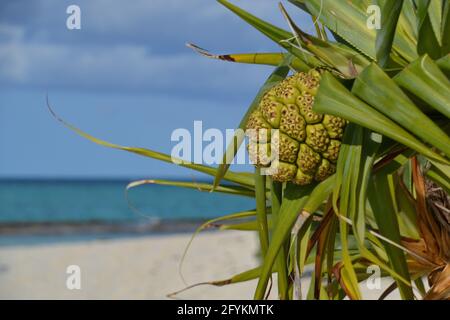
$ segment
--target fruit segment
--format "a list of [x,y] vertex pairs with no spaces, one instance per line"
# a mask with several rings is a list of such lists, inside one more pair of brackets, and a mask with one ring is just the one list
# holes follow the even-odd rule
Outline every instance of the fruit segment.
[[[249,152],[250,158],[255,165],[263,167],[270,167],[276,171],[272,176],[274,180],[282,182],[291,182],[301,185],[307,185],[314,181],[322,181],[334,173],[336,169],[335,164],[338,157],[346,121],[336,116],[320,114],[313,111],[314,98],[319,86],[320,78],[320,72],[312,69],[309,73],[299,72],[287,78],[268,91],[262,99],[257,110],[252,113],[247,124],[247,134],[250,138]],[[270,129],[279,129],[277,134],[270,133]]]

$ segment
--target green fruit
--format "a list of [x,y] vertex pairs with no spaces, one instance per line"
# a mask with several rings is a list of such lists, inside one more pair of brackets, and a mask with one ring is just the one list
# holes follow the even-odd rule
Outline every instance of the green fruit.
[[[277,168],[277,172],[271,176],[275,181],[286,182],[290,181],[300,185],[307,185],[314,181],[322,181],[335,172],[341,141],[346,124],[345,120],[335,116],[316,113],[312,109],[320,80],[320,71],[312,70],[307,73],[301,72],[289,77],[275,86],[266,93],[262,99],[257,110],[250,115],[247,125],[247,133],[250,138],[250,143],[248,148],[251,161],[257,166]],[[274,155],[271,149],[271,144],[278,152],[278,159],[274,159]],[[278,134],[273,134],[269,129],[279,129]]]

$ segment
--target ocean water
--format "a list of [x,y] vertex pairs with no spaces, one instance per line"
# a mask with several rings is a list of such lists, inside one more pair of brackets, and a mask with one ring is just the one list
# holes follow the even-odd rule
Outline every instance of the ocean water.
[[135,188],[129,191],[129,199],[133,205],[139,212],[132,210],[126,200],[124,192],[128,181],[44,181],[0,181],[0,224],[10,223],[75,222],[137,222],[149,220],[153,218],[165,220],[201,219],[215,217],[225,214],[254,208],[254,202],[251,198],[199,191],[166,186],[148,185]]

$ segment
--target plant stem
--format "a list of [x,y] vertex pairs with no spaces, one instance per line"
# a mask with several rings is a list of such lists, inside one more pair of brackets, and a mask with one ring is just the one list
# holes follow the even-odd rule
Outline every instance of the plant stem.
[[261,175],[261,168],[255,168],[255,185],[256,207],[256,212],[259,234],[261,248],[263,259],[266,255],[269,245],[269,238],[267,218],[266,207],[266,176]]
[[[287,259],[286,250],[281,249],[278,255],[276,264],[278,268],[278,295],[281,300],[287,300],[289,292],[288,275]],[[271,181],[271,193],[272,213],[272,217],[275,228],[279,220],[279,211],[281,206],[282,198],[282,183]]]

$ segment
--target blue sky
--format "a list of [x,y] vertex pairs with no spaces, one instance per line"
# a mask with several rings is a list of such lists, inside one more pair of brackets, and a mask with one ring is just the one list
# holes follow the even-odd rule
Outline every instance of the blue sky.
[[[281,51],[278,47],[213,0],[136,0],[132,1],[106,0],[63,1],[59,0],[1,0],[0,5],[0,177],[126,178],[131,177],[192,177],[195,173],[153,160],[98,146],[75,135],[53,119],[46,110],[45,97],[48,91],[51,103],[57,113],[76,126],[100,138],[120,144],[145,147],[169,153],[174,144],[169,138],[175,128],[192,128],[194,120],[202,120],[204,128],[234,128],[270,71],[270,67],[234,64],[206,59],[195,54],[184,45],[190,41],[214,52],[246,52]],[[277,1],[265,0],[235,0],[234,3],[271,22],[286,28],[286,24],[277,8]],[[81,9],[81,30],[67,30],[66,25],[66,7],[76,3]],[[301,27],[312,33],[311,22],[297,8],[287,3],[286,6]]]

